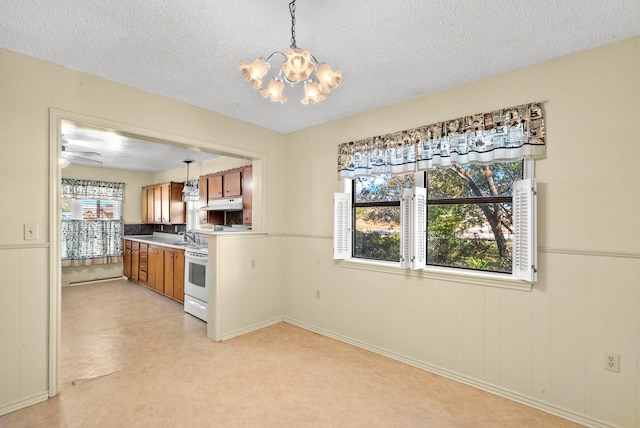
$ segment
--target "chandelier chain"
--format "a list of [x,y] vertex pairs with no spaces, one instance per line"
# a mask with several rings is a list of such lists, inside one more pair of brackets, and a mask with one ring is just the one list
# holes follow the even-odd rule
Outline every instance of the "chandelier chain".
[[296,8],[295,1],[297,0],[293,0],[290,4],[289,2],[289,7],[291,18],[292,25],[291,26],[291,43],[290,47],[291,49],[295,49],[297,48],[295,36],[295,12]]

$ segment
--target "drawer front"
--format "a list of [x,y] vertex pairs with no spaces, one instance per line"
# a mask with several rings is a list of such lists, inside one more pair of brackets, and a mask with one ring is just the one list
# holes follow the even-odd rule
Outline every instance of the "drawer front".
[[140,271],[139,274],[139,281],[145,283],[146,283],[148,279],[147,274],[147,272]]
[[139,250],[140,248],[140,243],[136,241],[132,242],[130,241],[126,241],[132,244],[131,245],[132,250]]
[[147,251],[148,249],[148,244],[144,243],[139,243],[140,247],[140,250],[143,251]]
[[141,252],[139,253],[139,257],[141,261],[147,261],[148,259],[148,254],[145,250],[145,252]]
[[129,240],[125,240],[125,249],[131,249],[132,245],[132,242]]
[[148,267],[146,260],[145,262],[141,261],[140,261],[139,265],[139,269],[141,273],[144,272],[146,273],[148,270],[147,265]]

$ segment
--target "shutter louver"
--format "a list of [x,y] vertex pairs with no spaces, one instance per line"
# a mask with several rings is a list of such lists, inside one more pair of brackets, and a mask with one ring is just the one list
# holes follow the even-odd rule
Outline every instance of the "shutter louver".
[[412,189],[403,189],[400,204],[401,209],[400,222],[401,229],[400,256],[400,264],[401,268],[411,268],[412,248],[414,222],[412,209],[412,202],[413,194]]
[[414,255],[412,265],[412,269],[424,269],[426,266],[426,254],[427,244],[426,239],[427,235],[426,226],[426,211],[427,203],[426,188],[418,187],[415,188],[414,201],[414,225],[413,227],[415,231],[414,238]]
[[531,179],[526,179],[515,182],[513,186],[513,224],[514,228],[513,247],[513,274],[515,278],[530,282],[536,282],[537,278],[537,250],[536,227],[536,187],[535,180]]
[[400,264],[402,268],[419,269],[423,269],[426,265],[426,188],[417,187],[413,189],[403,189],[401,201],[401,245]]
[[351,194],[347,193],[334,193],[334,231],[333,254],[333,259],[349,259],[351,256],[352,242],[351,229]]

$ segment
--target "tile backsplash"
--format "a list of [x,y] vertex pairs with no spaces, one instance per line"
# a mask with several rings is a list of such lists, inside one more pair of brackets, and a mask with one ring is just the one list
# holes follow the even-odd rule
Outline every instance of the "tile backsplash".
[[133,235],[151,235],[155,232],[161,232],[166,233],[175,234],[186,231],[186,225],[182,224],[176,225],[145,224],[144,224],[124,224],[124,236]]

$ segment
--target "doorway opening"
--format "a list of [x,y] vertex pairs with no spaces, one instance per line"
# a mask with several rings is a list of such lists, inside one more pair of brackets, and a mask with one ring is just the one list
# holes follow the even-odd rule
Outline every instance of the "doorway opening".
[[[63,273],[61,263],[61,233],[60,183],[63,176],[86,179],[116,177],[119,181],[130,182],[125,196],[123,217],[125,222],[139,223],[140,207],[134,194],[141,191],[142,182],[184,181],[187,172],[194,178],[215,168],[222,170],[242,164],[251,164],[253,168],[253,230],[262,230],[262,185],[265,159],[263,155],[207,141],[196,140],[163,132],[52,109],[50,113],[50,218],[49,222],[50,270],[49,389],[50,397],[59,393],[61,301],[62,286],[71,282],[84,282],[88,278],[77,272]],[[89,278],[116,276],[119,269],[112,267],[90,268]],[[63,172],[60,163],[62,158],[71,164]],[[192,160],[188,172],[184,160]],[[107,136],[107,140],[98,138],[98,134]]]

